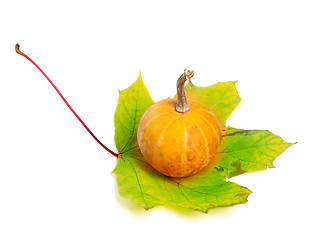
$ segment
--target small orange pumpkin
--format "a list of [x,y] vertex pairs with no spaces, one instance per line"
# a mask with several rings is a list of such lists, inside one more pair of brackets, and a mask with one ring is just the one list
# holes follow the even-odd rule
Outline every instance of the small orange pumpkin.
[[205,168],[208,164],[214,160],[220,143],[221,135],[221,130],[220,123],[212,112],[204,105],[194,100],[188,99],[188,103],[185,95],[184,86],[185,81],[190,79],[193,75],[193,71],[186,70],[177,81],[177,98],[169,99],[165,99],[153,104],[144,114],[141,119],[137,131],[137,138],[140,149],[147,163],[161,173],[171,177],[186,177],[194,174]]

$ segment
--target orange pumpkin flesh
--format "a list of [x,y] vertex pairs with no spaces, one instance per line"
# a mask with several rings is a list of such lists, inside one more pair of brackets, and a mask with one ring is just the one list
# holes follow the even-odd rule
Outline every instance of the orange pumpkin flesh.
[[147,163],[161,173],[171,177],[185,177],[190,176],[200,171],[213,161],[216,155],[219,145],[221,137],[221,130],[219,122],[213,113],[204,105],[194,100],[188,99],[189,111],[183,113],[175,111],[175,106],[177,102],[177,98],[171,99],[169,98],[153,104],[144,114],[141,119],[138,127],[137,136],[139,147]]

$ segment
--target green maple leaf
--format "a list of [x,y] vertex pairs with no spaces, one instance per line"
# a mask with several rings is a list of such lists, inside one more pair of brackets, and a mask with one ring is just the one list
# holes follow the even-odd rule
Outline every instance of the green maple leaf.
[[[291,145],[269,131],[251,130],[244,130],[228,127],[224,128],[221,146],[218,155],[218,160],[203,171],[190,177],[182,178],[170,178],[156,171],[144,160],[137,143],[137,130],[139,122],[143,114],[153,103],[148,91],[139,75],[138,79],[128,88],[120,92],[114,119],[115,125],[115,141],[119,154],[117,164],[113,172],[116,176],[120,195],[147,209],[160,205],[173,205],[206,212],[211,208],[245,203],[251,191],[248,189],[233,182],[227,181],[228,178],[250,171],[265,169],[273,166],[273,160],[283,152]],[[235,87],[235,82],[221,82],[209,87],[198,87],[190,83],[186,86],[186,97],[199,101],[210,108],[224,125],[227,119],[239,103],[241,99]]]
[[200,102],[209,107],[212,112],[213,112],[223,125],[225,125],[227,119],[239,104],[241,100],[241,98],[238,93],[236,89],[235,85],[237,81],[229,81],[227,82],[220,82],[211,86],[207,87],[198,87],[189,82],[185,89],[187,97],[195,100]]
[[130,150],[130,149],[138,147],[137,142],[137,128],[141,117],[144,113],[153,103],[148,91],[144,85],[140,73],[138,79],[129,87],[125,90],[119,92],[119,96],[118,103],[114,117],[115,129],[115,143],[117,148],[120,152],[124,153]]
[[266,130],[250,130],[250,131],[228,127],[222,131],[224,134],[220,153],[221,157],[219,166],[223,168],[227,173],[227,177],[232,177],[248,171],[261,170],[267,169],[267,167],[274,168],[273,161],[290,146],[294,144],[285,142],[282,138]]

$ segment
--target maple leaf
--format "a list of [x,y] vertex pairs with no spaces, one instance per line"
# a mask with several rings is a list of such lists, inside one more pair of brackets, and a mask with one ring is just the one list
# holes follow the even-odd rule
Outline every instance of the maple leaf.
[[[264,169],[268,167],[273,167],[272,161],[292,144],[286,142],[278,136],[268,131],[253,130],[249,131],[227,127],[223,129],[222,141],[216,162],[208,166],[204,171],[186,178],[172,178],[159,173],[147,163],[141,153],[136,140],[138,124],[143,114],[153,103],[148,91],[143,82],[140,73],[138,79],[129,87],[120,93],[114,118],[115,126],[115,140],[119,155],[116,167],[113,171],[116,177],[120,195],[147,209],[160,205],[173,205],[206,212],[211,208],[245,203],[251,191],[248,189],[233,182],[227,181],[228,178],[250,171]],[[239,103],[241,99],[235,87],[235,82],[221,82],[209,87],[197,87],[190,82],[186,87],[186,97],[203,103],[212,110],[224,126],[227,119]]]
[[[147,209],[160,205],[174,205],[206,212],[211,208],[245,203],[251,191],[248,189],[233,182],[227,181],[227,179],[248,171],[259,170],[274,167],[273,160],[293,144],[288,142],[268,131],[237,129],[225,126],[227,119],[239,103],[241,99],[235,87],[235,82],[221,82],[208,87],[198,87],[189,82],[185,89],[186,97],[204,104],[215,114],[222,126],[223,133],[220,146],[215,160],[210,163],[205,169],[194,175],[183,178],[174,178],[163,175],[158,172],[147,163],[142,155],[137,142],[137,130],[141,118],[146,111],[153,103],[148,91],[143,82],[140,73],[137,80],[129,87],[120,93],[114,118],[115,126],[115,141],[119,154],[115,153],[104,145],[92,132],[77,114],[50,79],[36,63],[19,49],[19,44],[15,44],[15,51],[27,59],[37,67],[40,72],[44,75],[72,112],[94,139],[109,153],[118,158],[116,168],[112,171],[116,175],[120,195],[131,200]],[[185,70],[184,79],[180,79],[180,89],[183,89],[186,80],[193,76],[193,71]],[[182,112],[186,107],[186,98],[182,97],[177,101],[185,99],[185,105],[181,101],[178,109]]]

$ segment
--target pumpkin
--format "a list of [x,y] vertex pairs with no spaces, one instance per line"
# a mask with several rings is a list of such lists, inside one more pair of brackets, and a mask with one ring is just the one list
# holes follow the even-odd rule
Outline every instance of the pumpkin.
[[221,135],[221,126],[214,113],[209,110],[209,108],[199,102],[186,98],[183,84],[193,76],[193,71],[186,70],[180,77],[177,82],[177,98],[168,98],[155,103],[145,112],[140,121],[137,132],[137,139],[140,150],[146,162],[159,172],[170,177],[187,177],[197,173],[206,167],[210,162],[214,161],[220,143]]

